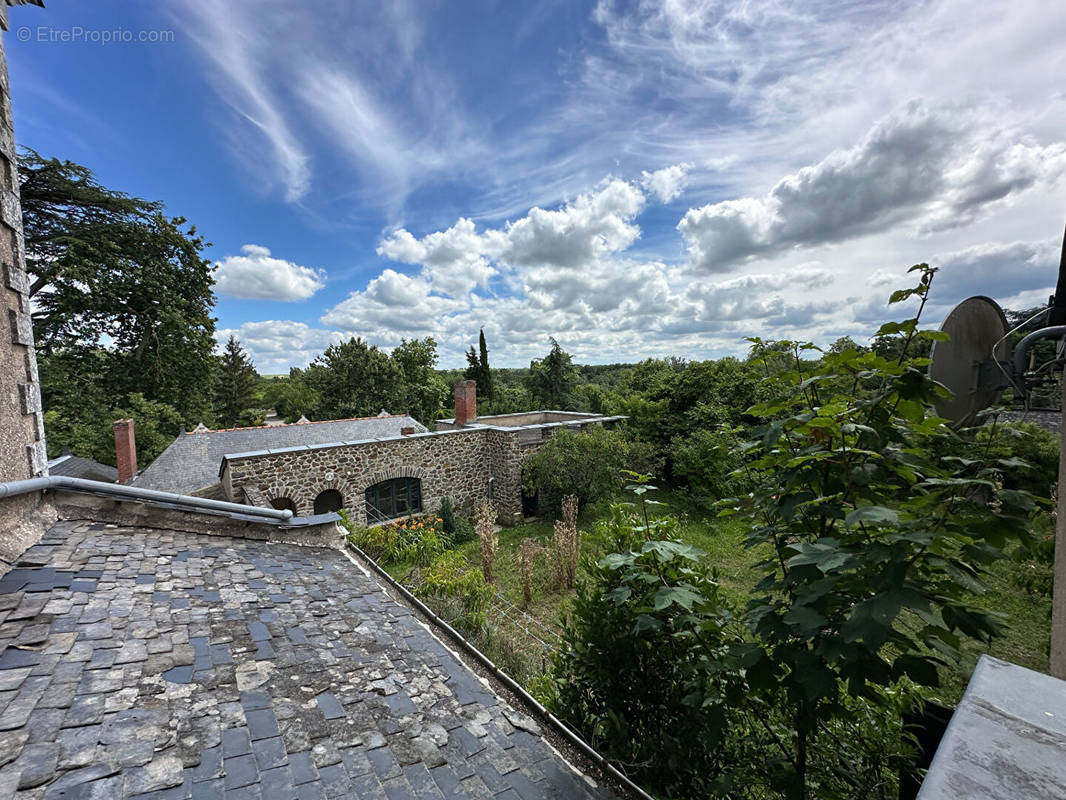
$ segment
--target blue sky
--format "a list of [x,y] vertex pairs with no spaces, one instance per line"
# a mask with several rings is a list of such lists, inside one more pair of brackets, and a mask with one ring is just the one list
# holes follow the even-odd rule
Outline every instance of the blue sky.
[[6,41],[19,143],[90,166],[104,184],[165,203],[169,212],[186,216],[213,244],[220,337],[236,332],[264,373],[305,364],[331,342],[356,334],[388,349],[404,337],[435,336],[444,366],[456,366],[483,326],[497,366],[527,365],[554,336],[581,361],[595,363],[668,355],[697,358],[744,352],[744,336],[807,338],[826,343],[845,333],[862,338],[890,314],[882,303],[910,264],[927,260],[940,266],[931,320],[967,294],[989,294],[1014,307],[1041,302],[1052,287],[1063,220],[1066,158],[1066,100],[1058,79],[1066,70],[1066,11],[1037,0],[817,3],[668,0],[664,2],[314,2],[128,2],[49,0],[47,9],[14,8]]

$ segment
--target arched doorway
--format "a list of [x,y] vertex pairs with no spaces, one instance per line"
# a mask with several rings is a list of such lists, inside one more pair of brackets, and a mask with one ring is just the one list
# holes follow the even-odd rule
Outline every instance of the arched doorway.
[[421,479],[404,477],[380,482],[367,488],[365,495],[368,518],[392,518],[422,511]]
[[313,506],[313,511],[315,515],[339,511],[343,506],[343,498],[339,491],[332,489],[327,489],[322,492],[315,498]]
[[270,500],[271,507],[278,510],[287,510],[291,511],[295,514],[297,510],[294,501],[288,497],[277,497]]

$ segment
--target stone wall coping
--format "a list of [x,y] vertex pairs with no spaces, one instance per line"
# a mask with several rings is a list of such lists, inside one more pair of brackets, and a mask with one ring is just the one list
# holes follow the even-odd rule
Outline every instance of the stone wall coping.
[[351,446],[366,445],[382,442],[409,441],[415,439],[470,433],[478,433],[490,429],[509,431],[518,430],[514,427],[472,426],[448,430],[420,432],[413,434],[384,437],[374,437],[365,439],[297,446],[259,451],[252,451],[224,454],[222,458],[223,465],[228,462],[264,457],[269,455],[319,450]]
[[[557,427],[570,427],[593,423],[597,424],[628,419],[628,415],[615,415],[611,416],[589,415],[568,420],[552,422],[532,423],[524,425],[491,425],[483,424],[479,421],[490,417],[479,417],[477,421],[469,423],[462,428],[447,429],[442,431],[435,431],[430,433],[444,433],[474,428],[478,428],[502,431],[512,431],[538,429]],[[452,420],[443,419],[438,422],[449,424]]]
[[419,432],[412,434],[335,442],[224,454],[222,458],[223,463],[278,454],[326,449],[392,441],[406,441],[416,439],[478,432],[489,430],[504,432],[563,427],[570,427],[587,423],[598,423],[623,420],[629,418],[624,415],[605,416],[599,415],[585,415],[571,420],[515,426],[488,425],[477,422],[468,424],[464,427],[433,431]]
[[[575,418],[594,419],[610,419],[602,415],[591,412],[584,412],[566,411],[555,409],[538,409],[528,411],[491,415],[480,416],[466,424],[475,425],[480,424],[481,420],[504,419],[510,417],[524,416],[540,414],[550,414],[567,415]],[[456,418],[451,418],[437,420],[440,422],[454,424]],[[505,427],[517,427],[515,426],[502,426]]]

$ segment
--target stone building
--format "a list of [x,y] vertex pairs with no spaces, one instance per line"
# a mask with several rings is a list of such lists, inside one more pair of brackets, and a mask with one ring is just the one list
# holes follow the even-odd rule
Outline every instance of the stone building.
[[133,485],[143,488],[177,493],[208,492],[219,483],[219,470],[223,457],[229,453],[285,450],[293,447],[349,441],[397,437],[405,431],[414,433],[428,430],[408,415],[390,415],[383,412],[375,417],[215,430],[209,430],[202,426],[188,433],[183,432],[139,475],[133,479]]
[[[0,42],[0,274],[5,329],[0,338],[0,372],[4,377],[3,390],[0,394],[0,483],[48,475],[41,402],[30,312],[30,279],[26,271],[15,142],[6,59]],[[8,566],[28,545],[33,543],[54,517],[48,503],[38,494],[9,499],[0,515],[0,568]],[[7,6],[24,4],[16,0],[0,1],[0,28],[7,30]]]
[[347,508],[356,522],[371,524],[406,514],[437,509],[446,497],[461,507],[491,500],[502,523],[514,523],[530,510],[529,497],[523,506],[522,462],[559,429],[582,431],[592,426],[611,426],[623,417],[559,411],[536,411],[477,418],[475,382],[462,380],[455,388],[456,417],[437,422],[437,431],[407,427],[393,435],[303,444],[285,448],[223,454],[219,474],[227,500],[292,509],[298,514],[307,515]]

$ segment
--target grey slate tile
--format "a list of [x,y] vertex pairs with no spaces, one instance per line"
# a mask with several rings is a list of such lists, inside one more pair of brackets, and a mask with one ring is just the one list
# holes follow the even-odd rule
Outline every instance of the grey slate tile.
[[[590,789],[538,737],[508,722],[523,716],[507,707],[379,587],[334,551],[147,529],[125,529],[66,523],[27,553],[26,577],[0,578],[0,648],[6,653],[31,653],[35,663],[0,668],[0,768],[0,777],[11,774],[12,760],[33,761],[44,797],[148,798],[155,800],[230,798],[412,797],[607,798],[609,793]],[[256,602],[224,603],[220,586],[257,592]],[[42,643],[46,652],[12,650],[17,640]],[[69,591],[79,579],[96,583],[93,595]],[[23,594],[29,582],[52,590]]]

